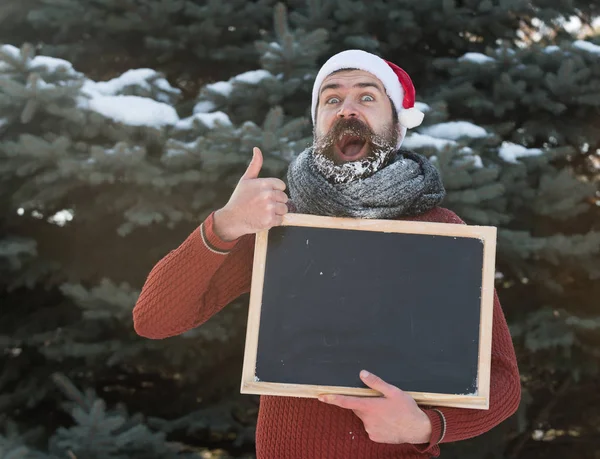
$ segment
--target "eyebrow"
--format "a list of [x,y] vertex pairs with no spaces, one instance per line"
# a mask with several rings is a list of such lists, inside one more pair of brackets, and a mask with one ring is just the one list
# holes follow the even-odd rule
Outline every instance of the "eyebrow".
[[[354,85],[353,88],[361,88],[372,87],[376,88],[379,92],[383,92],[380,87],[376,83],[370,82],[361,82]],[[329,89],[338,89],[342,86],[341,85],[337,83],[331,83],[322,87],[320,93],[321,94],[325,91]]]

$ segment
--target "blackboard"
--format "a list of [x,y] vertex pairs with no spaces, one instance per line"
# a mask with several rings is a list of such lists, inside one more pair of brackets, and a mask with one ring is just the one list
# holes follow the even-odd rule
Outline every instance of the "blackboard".
[[486,409],[489,405],[489,373],[496,229],[491,227],[416,222],[349,219],[288,214],[283,225],[257,235],[242,385],[242,393],[315,397],[322,393],[339,393],[355,395],[379,395],[363,384],[359,377],[360,370],[367,369],[392,384],[408,392],[420,403]]

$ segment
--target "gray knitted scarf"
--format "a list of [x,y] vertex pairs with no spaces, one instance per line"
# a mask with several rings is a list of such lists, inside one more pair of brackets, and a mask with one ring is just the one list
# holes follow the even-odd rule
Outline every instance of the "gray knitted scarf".
[[369,177],[344,183],[331,183],[320,173],[314,163],[312,147],[304,151],[291,163],[287,174],[290,196],[297,212],[317,215],[377,219],[392,219],[404,216],[414,216],[425,212],[437,206],[445,198],[445,191],[438,172],[432,164],[423,156],[408,150],[399,150],[392,162]]

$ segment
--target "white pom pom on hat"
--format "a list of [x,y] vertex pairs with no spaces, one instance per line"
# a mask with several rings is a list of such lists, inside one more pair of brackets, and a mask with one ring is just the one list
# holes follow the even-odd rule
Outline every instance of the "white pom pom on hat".
[[[321,68],[318,73],[313,86],[311,111],[312,119],[314,126],[320,87],[327,76],[336,71],[351,68],[365,71],[371,73],[380,80],[398,113],[400,128],[409,129],[419,126],[423,122],[424,114],[414,106],[415,102],[415,88],[409,75],[400,67],[373,54],[360,50],[347,50],[332,56]],[[399,144],[404,136],[402,134]]]

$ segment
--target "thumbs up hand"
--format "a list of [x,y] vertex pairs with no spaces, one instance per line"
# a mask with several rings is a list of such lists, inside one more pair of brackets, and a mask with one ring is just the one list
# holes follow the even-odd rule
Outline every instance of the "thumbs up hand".
[[215,212],[213,229],[216,235],[226,241],[232,241],[244,235],[256,233],[281,224],[284,216],[288,211],[287,204],[288,198],[284,191],[287,187],[282,180],[275,178],[258,178],[263,162],[263,158],[261,150],[255,147],[253,151],[253,157],[247,169],[239,181],[227,204],[221,209]]

